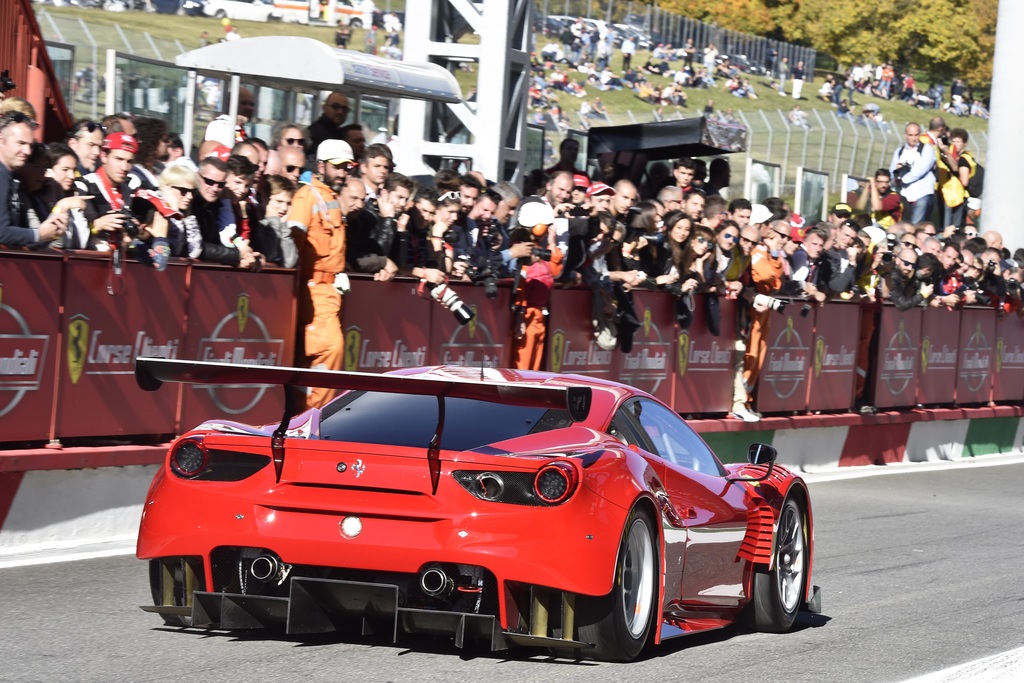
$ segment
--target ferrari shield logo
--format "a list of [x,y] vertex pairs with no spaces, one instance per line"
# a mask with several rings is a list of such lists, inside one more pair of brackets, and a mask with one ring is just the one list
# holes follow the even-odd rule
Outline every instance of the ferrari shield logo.
[[344,369],[351,372],[357,370],[358,365],[359,351],[361,343],[361,335],[358,328],[351,328],[345,333],[344,354]]
[[794,330],[794,324],[792,316],[787,316],[787,322],[785,332],[786,338],[786,342],[790,344]]
[[562,366],[564,345],[564,333],[560,330],[553,333],[551,345],[551,356],[550,361],[552,372],[560,372]]
[[1003,338],[999,338],[996,344],[995,355],[996,373],[1000,373],[1003,359],[1004,352],[1005,346]]
[[87,353],[89,332],[88,318],[84,316],[77,316],[68,324],[68,336],[67,357],[69,374],[73,384],[77,384],[84,368]]
[[471,339],[475,338],[475,335],[477,327],[478,315],[477,316],[478,310],[475,304],[470,306],[470,308],[473,312],[473,316],[467,324],[469,336]]
[[236,311],[236,315],[238,330],[240,333],[244,331],[249,315],[250,299],[248,294],[244,293],[240,293],[237,300]]
[[921,374],[926,374],[928,367],[928,360],[930,353],[931,345],[930,338],[926,337],[922,340],[921,347]]
[[816,377],[820,375],[821,369],[823,363],[825,351],[825,339],[820,337],[816,341],[815,345],[814,366],[814,374]]
[[650,336],[650,331],[652,322],[651,319],[651,310],[648,308],[644,310],[643,317],[643,326],[645,337]]
[[677,358],[678,372],[680,376],[684,376],[687,368],[690,339],[688,333],[684,332],[678,337]]

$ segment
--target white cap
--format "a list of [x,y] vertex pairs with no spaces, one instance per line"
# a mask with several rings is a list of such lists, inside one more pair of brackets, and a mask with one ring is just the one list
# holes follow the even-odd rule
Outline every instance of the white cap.
[[761,224],[769,222],[774,214],[763,204],[753,204],[752,207],[750,221],[751,224]]
[[342,140],[332,139],[322,141],[317,149],[316,155],[316,159],[320,161],[327,161],[335,164],[345,162],[350,162],[354,160],[354,156],[351,146],[346,142]]
[[554,221],[555,217],[552,208],[542,201],[530,201],[522,204],[519,208],[517,219],[519,225],[526,228],[531,228],[537,225],[551,225]]

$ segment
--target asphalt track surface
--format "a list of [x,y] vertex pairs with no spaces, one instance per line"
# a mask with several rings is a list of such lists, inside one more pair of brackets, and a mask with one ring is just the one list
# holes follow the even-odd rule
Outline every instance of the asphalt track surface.
[[673,640],[632,664],[576,663],[519,650],[503,653],[464,652],[442,642],[409,638],[396,645],[322,639],[303,641],[282,636],[219,634],[168,628],[136,606],[149,602],[146,565],[129,556],[0,569],[0,644],[2,681],[357,681],[361,683],[416,681],[558,682],[713,681],[902,681],[1024,646],[1024,519],[1024,463],[972,468],[952,463],[934,472],[911,468],[898,475],[811,482],[817,545],[814,581],[823,588],[823,614],[801,616],[796,631],[776,636],[731,629]]

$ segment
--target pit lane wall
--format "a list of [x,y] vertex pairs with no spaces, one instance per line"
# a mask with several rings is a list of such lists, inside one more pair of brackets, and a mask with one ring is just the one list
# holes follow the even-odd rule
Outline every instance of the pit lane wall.
[[[157,444],[205,419],[217,417],[252,422],[279,420],[282,398],[270,388],[168,386],[153,394],[135,387],[131,362],[136,355],[288,365],[293,357],[295,273],[289,270],[250,274],[203,264],[175,263],[162,274],[130,262],[121,277],[110,269],[109,256],[59,255],[0,253],[0,439],[8,448],[0,451],[0,555],[24,549],[134,536],[147,484],[165,449]],[[718,300],[718,335],[712,334],[715,305],[699,298],[685,329],[678,326],[674,298],[659,292],[635,292],[636,326],[628,352],[603,350],[593,341],[588,290],[557,290],[552,297],[546,368],[624,381],[651,392],[688,417],[725,462],[742,461],[750,441],[769,442],[779,448],[782,462],[802,471],[896,462],[958,458],[1020,450],[1024,375],[1024,321],[987,310],[882,310],[868,391],[879,414],[851,414],[862,308],[842,302],[804,311],[798,303],[773,316],[756,406],[767,418],[753,425],[723,418],[731,403],[737,302]],[[489,300],[480,287],[458,286],[458,293],[478,313],[470,324],[458,327],[450,313],[418,293],[416,281],[381,283],[355,278],[343,310],[344,369],[373,372],[436,363],[492,367],[509,366],[512,317],[508,287]],[[123,440],[125,446],[73,447],[85,439]]]

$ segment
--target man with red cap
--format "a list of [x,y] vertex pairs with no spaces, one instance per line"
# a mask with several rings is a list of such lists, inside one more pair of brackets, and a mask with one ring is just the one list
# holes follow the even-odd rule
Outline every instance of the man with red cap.
[[109,251],[120,242],[126,219],[124,210],[134,192],[140,185],[139,179],[129,173],[139,146],[135,136],[121,132],[107,134],[102,145],[99,166],[96,171],[77,179],[75,183],[78,194],[91,197],[86,203],[84,211],[75,213],[76,235],[92,233],[92,237],[83,243],[76,243],[73,248]]

